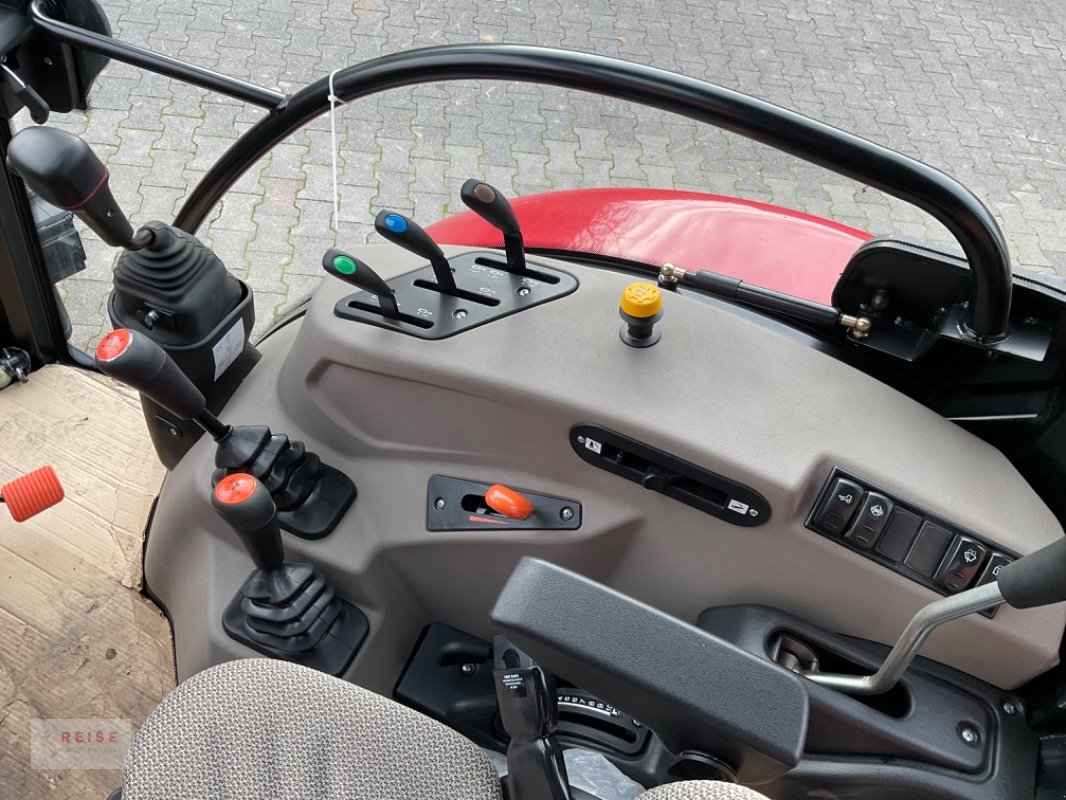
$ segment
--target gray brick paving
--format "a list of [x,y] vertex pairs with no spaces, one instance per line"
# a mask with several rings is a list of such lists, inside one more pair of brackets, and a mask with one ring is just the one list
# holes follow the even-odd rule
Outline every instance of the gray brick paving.
[[[470,42],[529,42],[603,53],[690,74],[768,99],[916,156],[957,176],[989,204],[1005,228],[1017,265],[1066,273],[1066,20],[1060,0],[731,0],[538,0],[307,0],[285,3],[262,0],[104,0],[116,34],[131,42],[288,92],[349,63],[417,46]],[[480,176],[516,194],[597,185],[652,185],[733,194],[790,206],[876,232],[898,232],[943,242],[947,232],[907,205],[731,135],[617,101],[526,85],[458,83],[401,90],[365,100],[342,112],[342,224],[339,235],[329,228],[331,205],[329,127],[324,117],[291,139],[244,178],[213,216],[203,234],[234,272],[256,288],[260,326],[315,287],[322,248],[372,239],[370,220],[379,208],[392,206],[427,223],[459,208],[457,188],[466,177]],[[60,122],[92,142],[111,167],[117,195],[136,222],[172,216],[182,197],[226,147],[264,113],[217,95],[112,63],[93,92],[93,112]],[[90,267],[62,285],[79,343],[93,341],[106,326],[103,312],[113,254],[87,236]]]

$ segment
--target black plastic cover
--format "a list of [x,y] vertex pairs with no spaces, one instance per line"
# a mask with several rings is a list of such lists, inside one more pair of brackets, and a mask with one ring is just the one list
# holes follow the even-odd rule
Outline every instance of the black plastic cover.
[[741,782],[756,784],[774,780],[799,762],[805,744],[808,719],[808,698],[802,679],[788,671],[686,623],[591,580],[547,562],[527,557],[521,560],[504,587],[489,617],[500,629],[547,668],[578,685],[595,687],[597,696],[633,715],[658,733],[673,752],[694,751],[709,754],[735,767]]

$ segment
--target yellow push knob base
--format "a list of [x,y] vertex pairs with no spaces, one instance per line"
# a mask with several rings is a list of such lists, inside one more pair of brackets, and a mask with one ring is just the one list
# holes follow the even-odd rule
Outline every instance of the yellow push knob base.
[[656,344],[661,337],[661,331],[657,323],[663,317],[663,305],[659,288],[653,283],[642,281],[629,284],[623,292],[619,307],[619,315],[625,323],[620,330],[620,336],[623,342],[634,347],[646,347]]

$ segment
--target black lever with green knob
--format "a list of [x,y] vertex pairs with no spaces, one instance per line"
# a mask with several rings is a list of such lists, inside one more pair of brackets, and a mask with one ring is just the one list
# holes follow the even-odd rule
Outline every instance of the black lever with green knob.
[[327,272],[353,286],[377,296],[383,316],[399,321],[400,313],[395,297],[395,291],[365,262],[339,250],[330,249],[323,256],[322,265]]

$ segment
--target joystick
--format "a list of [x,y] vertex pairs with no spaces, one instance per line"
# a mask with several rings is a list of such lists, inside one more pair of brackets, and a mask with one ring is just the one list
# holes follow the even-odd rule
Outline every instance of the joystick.
[[310,564],[286,562],[276,508],[269,492],[254,476],[244,473],[233,473],[218,481],[212,495],[212,505],[237,533],[256,567],[223,612],[223,627],[231,637],[264,654],[291,661],[335,675],[341,674],[352,661],[368,630],[367,618],[357,607],[338,597],[323,575]]
[[462,201],[473,211],[494,227],[502,231],[508,271],[514,274],[523,275],[527,274],[523,238],[520,227],[512,207],[505,197],[491,185],[476,179],[469,179],[462,186],[460,192]]
[[[74,213],[108,245],[124,248],[113,273],[113,289],[108,302],[108,314],[114,327],[149,333],[171,356],[212,407],[221,407],[260,356],[248,340],[255,321],[251,289],[229,273],[217,255],[191,234],[160,221],[149,221],[135,231],[110,190],[108,169],[84,140],[63,130],[40,126],[25,128],[11,138],[6,163],[34,192],[47,202]],[[166,467],[173,467],[201,435],[197,426],[168,414],[151,400],[142,397],[142,405],[156,451]]]
[[161,347],[144,333],[118,328],[104,337],[96,348],[96,365],[104,373],[135,389],[179,418],[193,421],[217,442],[213,483],[218,484],[225,475],[236,472],[249,473],[261,480],[277,507],[281,527],[303,538],[314,539],[323,537],[333,530],[356,497],[356,488],[350,479],[338,470],[325,464],[301,442],[274,433],[266,426],[229,426],[209,411],[204,396]]

